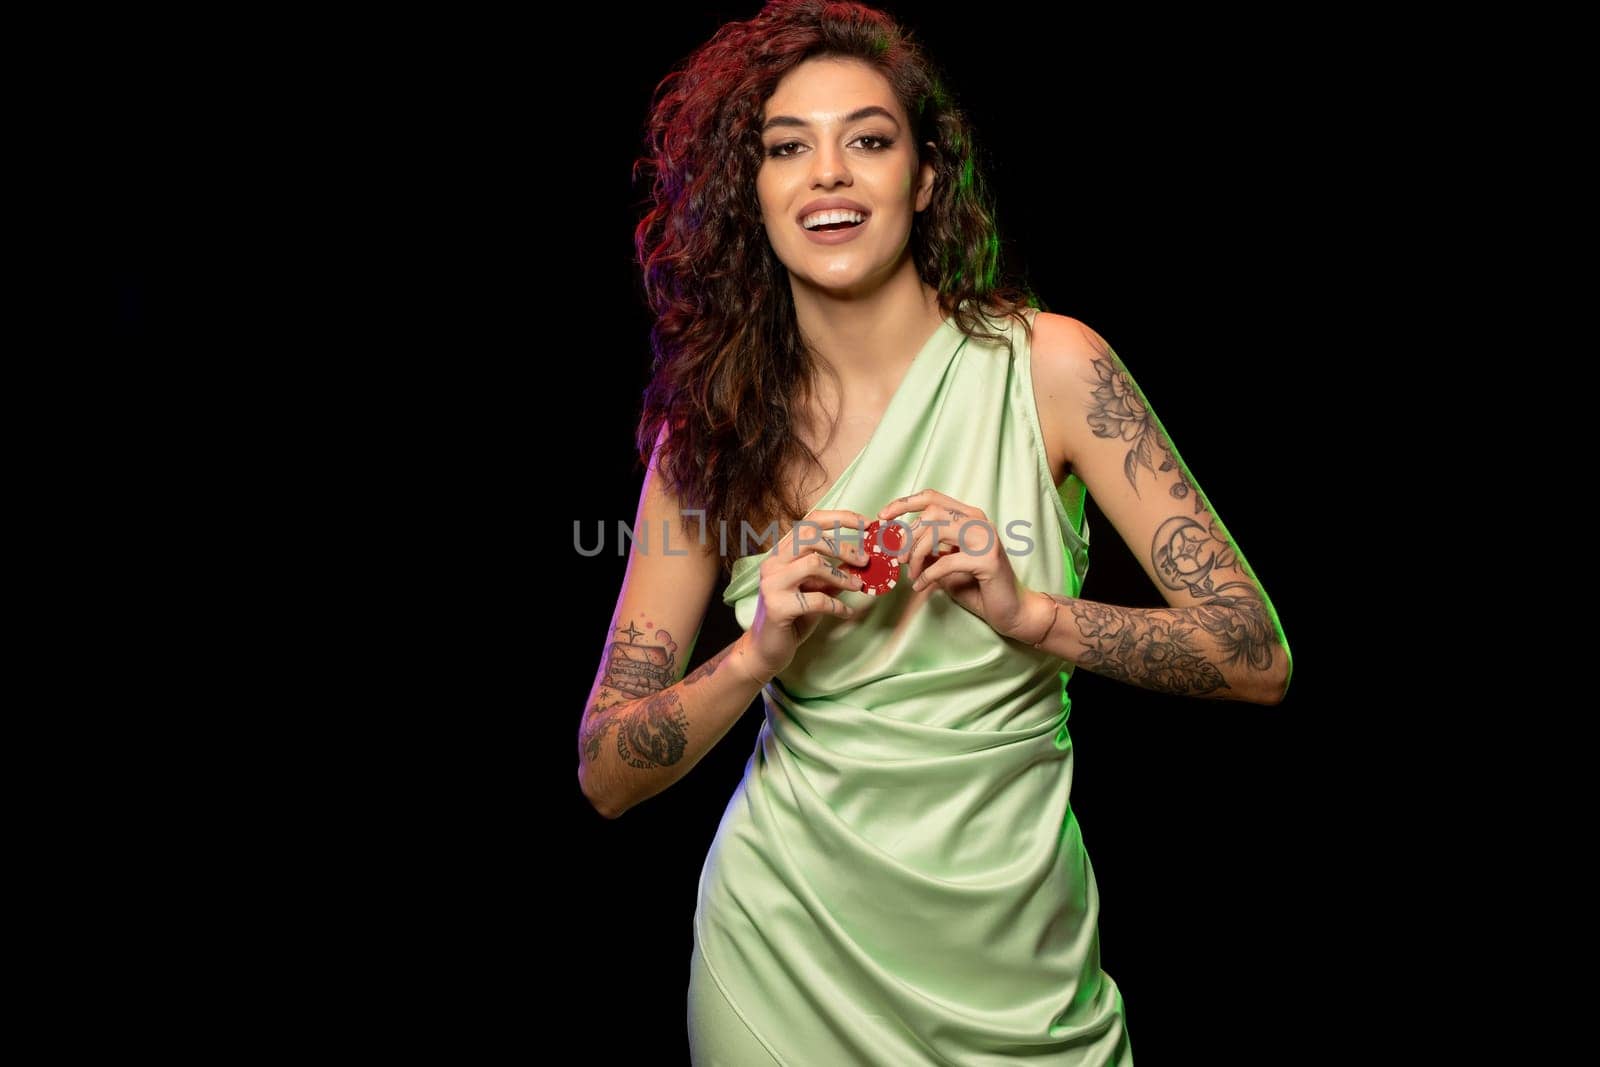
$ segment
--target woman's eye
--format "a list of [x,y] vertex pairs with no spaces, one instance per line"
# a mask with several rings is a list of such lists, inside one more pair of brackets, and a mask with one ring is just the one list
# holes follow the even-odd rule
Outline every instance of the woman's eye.
[[[893,145],[893,140],[875,135],[863,135],[856,139],[856,143],[861,143],[870,151],[884,151]],[[773,145],[768,148],[768,156],[776,158],[785,158],[795,154],[794,150],[802,147],[799,143],[790,141]]]

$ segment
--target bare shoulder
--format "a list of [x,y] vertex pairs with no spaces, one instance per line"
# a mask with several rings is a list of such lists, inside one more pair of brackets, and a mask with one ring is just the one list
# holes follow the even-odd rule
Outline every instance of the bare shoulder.
[[1034,377],[1070,374],[1091,368],[1096,359],[1111,359],[1111,348],[1096,331],[1075,317],[1050,312],[1039,312],[1034,315],[1031,347],[1032,359],[1037,365]]
[[1096,331],[1080,320],[1071,316],[1040,311],[1033,315],[1030,357],[1033,390],[1045,447],[1058,485],[1072,469],[1071,459],[1075,415],[1080,419],[1103,372],[1109,373],[1113,357],[1111,348]]

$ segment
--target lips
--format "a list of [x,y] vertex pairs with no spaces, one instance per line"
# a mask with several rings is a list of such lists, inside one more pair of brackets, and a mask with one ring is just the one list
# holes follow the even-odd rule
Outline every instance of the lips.
[[831,230],[811,229],[801,228],[808,241],[822,245],[835,245],[844,243],[855,239],[870,225],[870,217],[859,224]]
[[808,216],[818,211],[833,209],[849,209],[860,213],[865,217],[871,214],[870,210],[858,202],[843,197],[828,197],[815,200],[805,205],[796,215],[796,221],[803,224],[803,220]]

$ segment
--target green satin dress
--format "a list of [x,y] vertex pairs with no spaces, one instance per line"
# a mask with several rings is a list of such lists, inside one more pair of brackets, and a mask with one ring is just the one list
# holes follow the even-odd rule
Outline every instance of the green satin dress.
[[[790,666],[762,690],[766,721],[706,857],[698,887],[688,1003],[690,1049],[697,1065],[762,1065],[1124,1065],[1132,1062],[1120,990],[1100,966],[1097,885],[1069,799],[1074,758],[1068,728],[1070,663],[999,635],[936,588],[917,593],[904,580],[887,595],[841,594],[860,611],[852,620],[823,617]],[[1088,563],[1081,480],[1053,485],[1033,398],[1027,334],[1012,319],[996,321],[1016,347],[967,338],[948,317],[920,349],[867,445],[815,506],[874,513],[896,498],[930,487],[983,508],[998,527],[1015,571],[1028,587],[1077,595]],[[745,630],[754,623],[762,553],[738,558],[723,597]]]

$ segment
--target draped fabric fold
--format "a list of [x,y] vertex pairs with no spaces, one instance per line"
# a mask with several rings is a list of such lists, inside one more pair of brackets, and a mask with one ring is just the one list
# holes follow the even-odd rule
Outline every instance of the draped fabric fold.
[[[999,635],[936,588],[916,593],[903,581],[884,597],[844,593],[859,613],[854,619],[823,618],[789,667],[762,691],[766,720],[702,868],[694,921],[696,952],[728,1008],[780,1064],[1131,1064],[1121,992],[1100,966],[1097,885],[1069,800],[1073,758],[1068,729],[1070,664]],[[969,338],[948,317],[919,351],[871,439],[816,505],[873,514],[896,498],[930,487],[983,508],[997,527],[1021,581],[1033,588],[1077,595],[1089,562],[1081,481],[1052,484],[1032,391],[1027,334],[1012,319],[994,319],[1015,347]],[[737,559],[723,598],[747,630],[754,620],[762,554]],[[691,1011],[690,1026],[718,1024]]]

